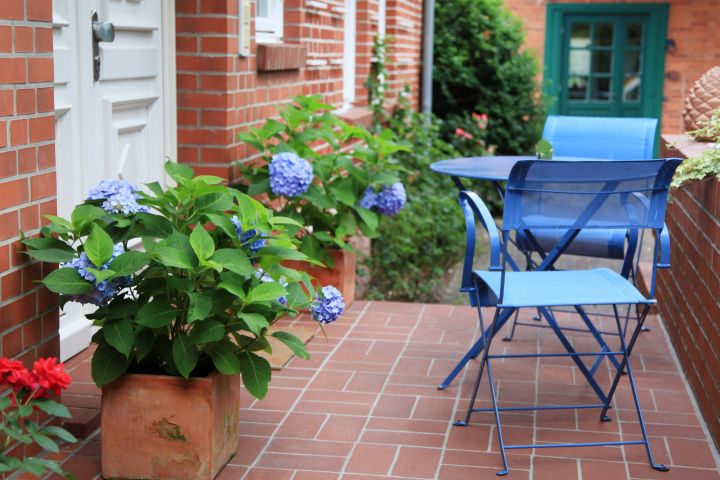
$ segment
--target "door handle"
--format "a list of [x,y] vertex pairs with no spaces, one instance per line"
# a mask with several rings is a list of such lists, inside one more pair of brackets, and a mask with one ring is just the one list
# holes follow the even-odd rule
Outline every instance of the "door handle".
[[115,30],[114,25],[110,22],[100,22],[98,18],[98,12],[93,10],[91,13],[91,17],[93,54],[93,71],[94,81],[98,81],[100,76],[100,65],[99,42],[110,42],[114,41],[115,35]]

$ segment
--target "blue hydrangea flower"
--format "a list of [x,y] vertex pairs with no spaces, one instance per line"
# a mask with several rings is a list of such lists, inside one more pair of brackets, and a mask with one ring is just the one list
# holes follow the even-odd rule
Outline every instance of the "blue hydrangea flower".
[[321,324],[328,324],[333,322],[344,313],[345,306],[345,302],[339,290],[331,285],[322,287],[321,292],[317,295],[315,300],[311,306],[311,311],[313,318]]
[[103,180],[95,187],[89,191],[88,200],[105,200],[102,204],[102,208],[109,213],[121,213],[127,215],[142,212],[149,212],[149,207],[138,204],[137,200],[141,198],[137,193],[138,188],[131,183],[123,180]]
[[392,216],[398,213],[403,207],[407,198],[403,184],[401,182],[397,182],[392,185],[383,187],[379,194],[377,196],[377,202],[376,204],[378,212],[387,216]]
[[362,208],[369,209],[376,206],[377,204],[378,195],[372,187],[367,187],[363,195],[363,196],[359,202],[359,206]]
[[269,165],[270,183],[271,189],[275,195],[290,197],[295,197],[304,193],[308,188],[313,178],[313,171],[312,167],[308,161],[293,153],[285,152],[274,155]]
[[103,265],[99,268],[92,263],[85,252],[81,252],[79,256],[68,262],[61,263],[60,268],[75,268],[82,278],[90,282],[95,283],[95,287],[90,291],[84,294],[71,296],[72,300],[81,303],[89,303],[99,306],[116,296],[121,288],[129,285],[132,280],[132,276],[122,277],[96,283],[96,276],[86,269],[91,268],[98,270],[106,270],[113,259],[121,254],[125,251],[121,242],[113,246],[113,253],[110,259]]
[[246,232],[243,232],[241,222],[237,216],[233,216],[231,220],[235,228],[238,239],[243,243],[255,238],[248,246],[253,254],[257,254],[261,249],[265,247],[267,242],[263,237],[263,234],[259,234],[256,229],[251,229]]
[[[263,283],[274,282],[276,281],[266,273],[262,268],[258,268],[255,273],[256,277]],[[282,296],[277,298],[280,303],[287,306],[287,296]],[[288,283],[283,281],[281,284],[283,287],[287,287]]]

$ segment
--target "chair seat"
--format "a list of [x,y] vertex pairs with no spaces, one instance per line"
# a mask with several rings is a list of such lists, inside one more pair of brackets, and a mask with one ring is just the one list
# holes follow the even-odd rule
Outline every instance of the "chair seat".
[[[615,259],[623,259],[625,254],[625,241],[627,233],[627,229],[610,228],[604,229],[583,229],[568,246],[564,253],[566,254]],[[546,254],[555,247],[568,230],[565,229],[534,229],[530,231]],[[516,242],[521,251],[534,253],[535,249],[529,239],[523,231],[516,231]]]
[[473,272],[478,281],[480,301],[483,306],[518,307],[623,304],[654,303],[654,300],[647,300],[627,279],[607,268],[598,268],[588,270],[556,271],[534,271],[506,272],[504,296],[502,304],[498,304],[497,299],[500,290],[501,272],[494,272],[477,270]]

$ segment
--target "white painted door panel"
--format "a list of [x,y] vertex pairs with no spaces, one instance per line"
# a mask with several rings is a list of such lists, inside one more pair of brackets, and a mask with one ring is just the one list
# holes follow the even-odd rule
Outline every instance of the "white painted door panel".
[[[104,179],[120,178],[139,184],[155,181],[164,182],[163,163],[166,156],[174,157],[174,114],[168,114],[167,107],[174,107],[174,82],[168,82],[167,75],[174,76],[174,46],[164,34],[174,20],[174,2],[162,0],[53,0],[54,28],[56,132],[57,136],[56,148],[58,183],[58,211],[61,216],[68,216],[73,207],[85,199],[89,189]],[[69,304],[62,313],[60,324],[61,358],[68,358],[87,346],[92,332],[90,323],[84,316],[88,309],[76,304]],[[94,81],[92,54],[92,11],[97,11],[99,21],[114,23],[115,41],[99,43],[100,65],[99,79]]]

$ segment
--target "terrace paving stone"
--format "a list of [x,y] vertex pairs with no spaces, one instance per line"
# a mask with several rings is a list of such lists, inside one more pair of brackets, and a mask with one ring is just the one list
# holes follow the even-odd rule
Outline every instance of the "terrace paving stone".
[[[267,398],[261,402],[244,393],[240,415],[240,446],[218,480],[270,480],[493,479],[501,466],[493,415],[474,413],[469,427],[453,427],[451,422],[464,414],[479,362],[474,360],[452,386],[442,392],[434,388],[478,334],[475,312],[467,306],[355,301],[346,316],[326,327],[327,339],[320,333],[307,344],[314,358],[309,362],[294,357],[282,371],[276,371]],[[672,354],[666,336],[657,316],[649,319],[651,331],[642,333],[632,362],[656,460],[671,466],[668,473],[655,472],[648,466],[643,446],[517,450],[509,452],[510,480],[622,480],[720,480],[717,453]],[[508,413],[503,416],[506,443],[636,440],[640,436],[629,387],[623,378],[610,424],[599,422],[595,410]],[[493,371],[500,399],[508,405],[526,405],[544,401],[554,402],[595,401],[595,397],[569,359],[548,358],[494,361]],[[74,381],[64,400],[89,424],[97,415],[99,390],[93,385],[89,375],[91,348],[66,363]],[[100,480],[99,433],[95,430],[77,445],[65,445],[56,457],[80,480]],[[512,342],[493,342],[492,353],[546,352],[563,350],[549,329],[519,327]],[[586,334],[573,332],[568,339],[577,346],[594,348]],[[599,384],[607,388],[612,373],[606,360],[598,372]],[[490,407],[487,384],[484,378],[477,406]],[[313,326],[306,314],[285,321],[288,325]],[[562,315],[561,324],[574,327],[581,322],[570,315]],[[520,313],[529,323],[532,311]]]

